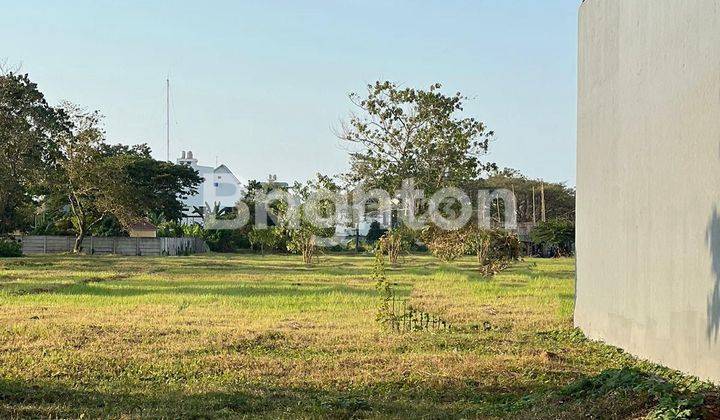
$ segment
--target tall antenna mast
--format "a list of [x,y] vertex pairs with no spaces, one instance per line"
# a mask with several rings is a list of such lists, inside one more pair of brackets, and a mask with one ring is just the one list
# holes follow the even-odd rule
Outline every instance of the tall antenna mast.
[[170,88],[169,75],[166,81],[166,160],[170,163]]

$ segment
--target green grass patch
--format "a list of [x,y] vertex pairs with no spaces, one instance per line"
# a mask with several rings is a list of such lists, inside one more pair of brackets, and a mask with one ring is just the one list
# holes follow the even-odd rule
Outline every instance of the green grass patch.
[[372,276],[372,258],[363,256],[323,256],[320,265],[308,268],[296,256],[210,255],[172,258],[88,257],[58,256],[0,260],[0,417],[296,417],[560,418],[695,417],[716,413],[717,389],[676,372],[638,361],[614,348],[586,340],[572,325],[574,260],[526,260],[490,279],[478,275],[471,258],[445,265],[428,256],[408,256],[402,266],[388,269],[387,276],[399,298],[408,298],[413,307],[452,322],[452,331],[386,332],[374,319],[379,299]]

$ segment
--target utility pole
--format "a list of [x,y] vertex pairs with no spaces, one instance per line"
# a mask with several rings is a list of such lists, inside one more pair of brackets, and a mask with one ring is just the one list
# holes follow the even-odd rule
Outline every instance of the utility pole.
[[533,184],[532,189],[532,218],[533,226],[535,226],[537,222],[536,219],[536,200],[535,187]]
[[169,163],[170,161],[170,87],[169,76],[166,80],[166,158]]
[[[514,184],[511,184],[511,187],[513,196],[513,200],[515,203],[515,212],[516,220],[517,222],[518,211],[517,198],[515,194],[515,189]],[[507,206],[507,203],[506,204]]]
[[546,221],[546,210],[545,201],[544,186],[544,182],[541,182],[541,221],[544,222]]

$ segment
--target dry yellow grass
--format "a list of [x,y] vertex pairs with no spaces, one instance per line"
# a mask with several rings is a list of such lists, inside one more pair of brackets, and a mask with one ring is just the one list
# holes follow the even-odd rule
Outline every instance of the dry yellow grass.
[[403,266],[387,271],[398,296],[409,298],[413,306],[453,322],[453,331],[400,333],[387,332],[375,321],[378,299],[371,276],[372,257],[325,256],[318,266],[307,268],[297,256],[211,255],[173,258],[73,257],[39,257],[0,261],[0,412],[1,416],[224,417],[524,417],[553,418],[583,414],[644,415],[659,403],[653,390],[618,387],[598,394],[581,384],[604,372],[630,372],[639,382],[669,376],[667,395],[679,400],[684,393],[676,385],[681,377],[638,362],[609,347],[589,342],[572,328],[573,264],[572,259],[523,261],[490,280],[476,274],[470,260],[446,266],[427,256],[409,256]]

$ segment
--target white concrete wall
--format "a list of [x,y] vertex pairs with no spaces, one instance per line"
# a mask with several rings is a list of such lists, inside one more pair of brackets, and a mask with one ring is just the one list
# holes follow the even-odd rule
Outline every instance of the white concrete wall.
[[[208,252],[207,246],[202,239],[189,237],[175,238],[106,237],[86,237],[83,242],[83,252],[88,254],[101,255],[111,254],[137,256],[135,255],[150,256],[173,255],[182,254],[186,252],[193,253],[201,253]],[[48,254],[72,252],[75,237],[67,236],[22,236],[18,238],[21,242],[23,254],[28,255]]]
[[720,382],[720,344],[718,330],[720,319],[720,64],[720,0],[586,0],[580,9],[579,30],[578,172],[577,181],[577,286],[575,321],[589,336],[620,347],[636,355],[700,376]]

